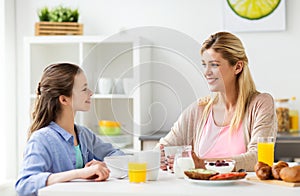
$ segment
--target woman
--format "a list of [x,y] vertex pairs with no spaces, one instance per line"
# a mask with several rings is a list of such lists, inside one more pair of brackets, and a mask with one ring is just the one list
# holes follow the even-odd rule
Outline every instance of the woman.
[[[202,57],[203,68],[203,72],[208,84],[209,88],[213,92],[212,96],[206,97],[199,100],[192,104],[183,112],[166,137],[162,138],[159,143],[162,150],[164,145],[168,146],[185,145],[192,145],[193,149],[193,156],[196,167],[204,167],[204,159],[223,159],[228,158],[236,160],[236,170],[243,169],[250,171],[254,171],[254,166],[257,161],[257,138],[260,136],[276,136],[277,130],[276,116],[273,99],[271,95],[257,91],[249,70],[247,57],[243,46],[239,38],[228,32],[218,32],[207,39],[203,44],[200,52]],[[164,156],[160,168],[165,168],[164,163]]]
[[109,176],[110,171],[103,162],[104,156],[123,155],[124,153],[117,149],[113,148],[111,144],[102,142],[93,132],[86,128],[75,124],[74,118],[77,111],[88,111],[90,108],[92,92],[88,87],[86,77],[82,69],[76,65],[67,63],[51,64],[44,70],[43,75],[37,89],[37,97],[32,115],[33,119],[29,132],[28,141],[24,154],[24,158],[18,181],[16,183],[16,189],[19,195],[36,195],[38,189],[55,183],[68,181],[79,178],[88,179],[92,178],[96,181],[101,181],[106,180]]

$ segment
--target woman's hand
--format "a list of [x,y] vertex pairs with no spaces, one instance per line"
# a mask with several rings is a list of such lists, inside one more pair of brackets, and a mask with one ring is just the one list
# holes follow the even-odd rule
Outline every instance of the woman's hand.
[[192,151],[192,156],[195,166],[195,168],[201,168],[205,169],[205,167],[204,160],[200,158],[196,155],[194,151]]
[[86,164],[84,168],[80,169],[80,177],[84,179],[93,179],[96,181],[102,181],[106,180],[109,176],[110,171],[107,167],[106,164],[100,161],[92,160]]
[[164,147],[165,146],[161,144],[160,147],[160,153],[161,151],[160,155],[161,153],[160,164],[160,168],[165,171],[167,170],[167,166],[165,154]]

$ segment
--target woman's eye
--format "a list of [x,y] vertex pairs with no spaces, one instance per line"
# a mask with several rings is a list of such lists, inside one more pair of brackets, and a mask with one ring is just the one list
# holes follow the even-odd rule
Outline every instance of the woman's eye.
[[83,91],[87,91],[87,88],[84,88]]
[[218,64],[214,63],[211,64],[212,67],[215,67],[220,66]]

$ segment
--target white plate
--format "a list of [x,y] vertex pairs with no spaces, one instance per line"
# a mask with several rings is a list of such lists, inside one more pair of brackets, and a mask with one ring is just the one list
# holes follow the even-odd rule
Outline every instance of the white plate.
[[229,180],[198,180],[189,178],[185,176],[184,179],[188,181],[189,182],[202,185],[223,185],[232,184],[241,180],[243,179]]

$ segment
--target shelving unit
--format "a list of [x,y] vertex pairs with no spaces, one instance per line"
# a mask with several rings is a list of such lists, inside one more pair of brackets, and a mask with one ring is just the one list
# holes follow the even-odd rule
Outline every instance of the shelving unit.
[[[77,64],[81,66],[87,75],[89,86],[95,93],[92,97],[93,101],[90,112],[81,112],[76,115],[76,123],[86,126],[98,134],[98,120],[113,120],[121,122],[122,134],[127,135],[131,135],[131,145],[125,147],[126,151],[137,151],[141,150],[141,144],[138,138],[142,134],[148,132],[151,128],[150,118],[148,115],[148,108],[151,103],[151,85],[144,85],[150,78],[151,68],[150,64],[151,52],[151,46],[143,39],[120,34],[111,37],[95,36],[54,36],[26,37],[24,41],[24,64],[19,64],[19,80],[18,95],[24,98],[19,100],[18,114],[19,145],[19,154],[21,158],[27,135],[27,131],[30,125],[30,116],[31,106],[36,96],[35,92],[43,70],[48,65],[57,62],[69,62]],[[134,83],[134,89],[128,94],[99,94],[97,91],[97,84],[100,77],[105,77],[119,79],[131,78]]]

